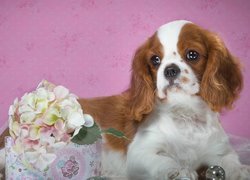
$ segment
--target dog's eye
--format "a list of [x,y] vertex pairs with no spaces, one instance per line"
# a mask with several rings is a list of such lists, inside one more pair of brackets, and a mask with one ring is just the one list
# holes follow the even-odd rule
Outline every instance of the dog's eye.
[[160,65],[161,61],[160,57],[156,55],[154,55],[151,57],[151,61],[153,65],[157,67],[158,66]]
[[199,59],[199,53],[198,52],[193,50],[188,50],[190,51],[187,51],[186,55],[186,59],[189,61],[194,61]]

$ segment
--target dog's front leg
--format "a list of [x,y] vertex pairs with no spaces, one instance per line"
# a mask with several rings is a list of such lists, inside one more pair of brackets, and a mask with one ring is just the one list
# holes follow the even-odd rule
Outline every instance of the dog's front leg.
[[155,146],[151,144],[150,146],[142,146],[135,144],[137,143],[132,143],[130,147],[129,148],[127,156],[127,168],[128,178],[132,180],[169,180],[173,179],[184,178],[185,177],[190,179],[191,180],[197,179],[197,173],[194,171],[187,168],[183,167],[176,161],[165,153],[164,154],[156,149],[152,149],[152,147],[156,147]]
[[239,161],[238,155],[233,151],[229,153],[222,157],[221,162],[221,167],[223,167],[225,171],[226,175],[226,179],[229,180],[236,180],[234,179],[243,180],[250,180],[250,166],[244,165],[242,165]]

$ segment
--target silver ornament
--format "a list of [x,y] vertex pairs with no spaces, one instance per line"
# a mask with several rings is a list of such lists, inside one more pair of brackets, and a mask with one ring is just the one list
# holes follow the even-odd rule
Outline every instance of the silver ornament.
[[225,176],[226,176],[225,172],[223,168],[219,166],[211,166],[207,169],[206,174],[206,180],[225,180]]

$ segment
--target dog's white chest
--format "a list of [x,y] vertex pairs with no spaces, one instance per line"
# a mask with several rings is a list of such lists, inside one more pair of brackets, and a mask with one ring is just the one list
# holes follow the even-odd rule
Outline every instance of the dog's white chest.
[[159,155],[166,156],[170,156],[179,161],[185,166],[197,168],[203,161],[204,154],[206,154],[206,157],[211,156],[214,151],[209,151],[210,146],[216,146],[217,142],[215,140],[217,136],[221,136],[222,132],[221,133],[219,122],[218,124],[217,114],[212,112],[203,101],[198,98],[183,97],[182,102],[175,102],[168,104],[162,104],[157,107],[155,111],[150,115],[145,123],[139,130],[136,136],[135,141],[142,141],[142,138],[144,138],[144,143],[148,143],[148,146],[156,146],[153,148],[157,149]]
[[161,112],[158,113],[159,118],[157,122],[156,123],[156,127],[152,127],[155,128],[160,133],[164,134],[166,137],[166,139],[170,140],[183,141],[183,143],[190,141],[190,137],[191,138],[195,141],[199,140],[199,139],[210,136],[212,132],[211,125],[215,125],[210,120],[210,114],[209,116],[205,110],[204,112],[200,111],[198,112],[191,108],[180,106],[173,106],[175,107],[170,107],[167,111]]

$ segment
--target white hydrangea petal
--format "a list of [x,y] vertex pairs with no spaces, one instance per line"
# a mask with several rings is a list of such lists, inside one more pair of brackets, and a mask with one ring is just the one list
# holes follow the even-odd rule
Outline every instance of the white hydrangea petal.
[[79,132],[82,127],[77,127],[79,128],[76,128],[73,134],[72,138],[79,133]]
[[55,100],[55,94],[53,92],[49,92],[48,99],[49,103],[50,102]]
[[50,136],[48,137],[49,136],[45,137],[42,137],[40,138],[41,144],[46,145],[50,145],[55,143],[55,138]]
[[37,89],[43,87],[45,87],[45,84],[49,82],[47,80],[43,80],[38,84]]
[[20,103],[22,103],[26,100],[28,99],[28,94],[30,93],[25,93],[21,98]]
[[54,89],[55,85],[52,83],[46,80],[42,80],[39,84],[37,88],[37,89],[42,87],[46,89],[47,90],[52,91]]
[[20,126],[18,122],[14,121],[12,122],[11,122],[9,127],[14,134],[15,136],[19,136],[20,128]]
[[85,121],[81,113],[77,112],[72,112],[74,113],[69,114],[68,119],[68,125],[71,127],[69,128],[74,128],[84,125]]
[[18,108],[18,111],[21,115],[21,113],[30,112],[34,111],[35,110],[31,108],[31,107],[24,104]]
[[13,116],[15,112],[16,108],[15,109],[14,105],[11,105],[9,108],[8,114],[9,116]]
[[39,132],[40,128],[36,126],[31,126],[29,132],[29,139],[34,140],[38,140],[40,137],[40,130]]
[[69,93],[69,90],[66,88],[62,86],[57,86],[56,88],[55,86],[54,93],[57,99],[62,99],[66,97]]
[[65,107],[61,109],[61,116],[65,121],[67,119],[69,114],[71,113],[69,112],[73,112],[72,111],[70,107]]
[[72,93],[71,92],[69,96],[74,99],[78,99],[78,95],[77,97],[76,95]]
[[25,104],[23,105],[28,105],[33,108],[34,106],[35,108],[36,95],[33,93],[27,93],[29,94],[25,94],[21,99],[20,104],[22,105]]
[[57,110],[59,109],[54,108],[50,108],[45,115],[45,116],[43,120],[44,123],[48,125],[53,125],[60,117],[61,116],[59,111]]
[[12,116],[9,116],[8,122],[9,124],[9,129],[12,130],[13,128],[13,123],[16,122],[17,124],[16,120],[15,122]]
[[18,105],[18,98],[15,98],[14,103],[13,102],[14,107],[17,107]]
[[34,112],[24,112],[26,113],[22,113],[20,117],[21,123],[29,123],[33,121],[36,115]]
[[48,95],[49,95],[47,90],[45,88],[41,87],[42,88],[38,88],[36,91],[36,94],[39,99],[47,99]]
[[40,113],[45,111],[48,107],[48,103],[47,99],[40,99],[37,101],[36,108],[36,113]]
[[68,99],[65,99],[63,100],[59,103],[59,106],[63,108],[63,107],[70,106],[74,106],[74,104],[72,103],[73,102]]
[[19,105],[18,98],[15,98],[13,105],[12,104],[9,108],[8,114],[9,116],[13,116],[15,113]]
[[73,106],[81,109],[81,106],[78,101],[77,98],[70,96],[68,99],[72,102]]
[[94,124],[94,120],[92,116],[88,114],[83,114],[84,119],[85,121],[84,126],[88,127],[92,127]]

